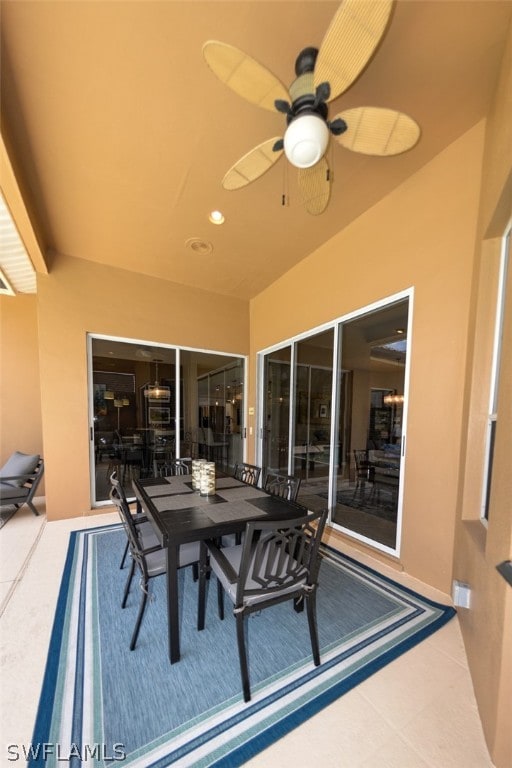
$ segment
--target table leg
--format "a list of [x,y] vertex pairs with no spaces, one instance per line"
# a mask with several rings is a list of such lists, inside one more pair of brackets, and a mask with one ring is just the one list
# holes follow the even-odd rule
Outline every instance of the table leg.
[[180,657],[179,628],[179,605],[178,582],[178,549],[174,544],[170,543],[167,549],[167,591],[168,613],[168,628],[169,656],[171,664],[179,661]]

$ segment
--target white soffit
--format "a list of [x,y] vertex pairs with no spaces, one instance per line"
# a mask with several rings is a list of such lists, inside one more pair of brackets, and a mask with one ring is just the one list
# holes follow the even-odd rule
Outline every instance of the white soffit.
[[25,293],[32,294],[36,293],[36,274],[35,270],[17,230],[3,196],[0,193],[0,294],[6,294]]

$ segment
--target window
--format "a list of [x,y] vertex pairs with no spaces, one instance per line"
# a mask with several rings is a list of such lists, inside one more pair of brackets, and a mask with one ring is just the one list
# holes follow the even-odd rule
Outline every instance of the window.
[[483,489],[482,499],[481,518],[486,521],[489,519],[489,506],[491,493],[493,461],[495,440],[498,418],[498,391],[500,375],[501,353],[501,347],[502,343],[506,286],[512,227],[512,223],[504,235],[500,263],[497,295],[493,353],[491,372],[489,409],[487,420],[486,446]]

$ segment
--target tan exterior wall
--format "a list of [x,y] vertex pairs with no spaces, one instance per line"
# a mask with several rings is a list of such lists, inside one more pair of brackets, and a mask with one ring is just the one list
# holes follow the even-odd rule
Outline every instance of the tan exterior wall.
[[249,352],[248,304],[243,301],[222,297],[202,291],[77,259],[56,258],[51,274],[40,279],[38,289],[39,338],[44,449],[46,464],[46,501],[48,520],[79,516],[90,512],[89,438],[86,339],[87,332],[245,355]]
[[[43,454],[43,449],[37,319],[37,298],[34,294],[23,296],[0,296],[0,467],[15,450],[30,454]],[[45,482],[43,477],[37,494],[44,495]]]
[[483,122],[458,140],[408,181],[280,279],[251,302],[251,361],[259,350],[403,290],[414,286],[414,314],[410,350],[411,372],[401,565],[407,572],[449,594],[451,587],[453,546],[462,419],[466,341],[484,132]]
[[510,34],[501,77],[487,124],[477,125],[394,192],[283,277],[249,304],[229,299],[78,260],[56,258],[50,276],[39,276],[38,296],[0,297],[1,431],[0,459],[2,463],[14,449],[43,453],[46,460],[46,494],[49,520],[82,515],[90,511],[87,393],[86,332],[244,354],[251,353],[249,406],[255,406],[255,363],[257,351],[409,287],[414,287],[414,318],[410,352],[411,366],[407,463],[405,481],[403,546],[398,567],[445,592],[450,592],[452,576],[471,583],[473,600],[471,610],[459,612],[467,653],[488,745],[496,768],[512,765],[510,717],[512,706],[512,591],[494,570],[497,563],[512,556],[510,441],[512,428],[512,268],[509,275],[490,524],[487,529],[478,521],[493,315],[500,233],[512,211],[512,144],[510,122],[512,111],[512,38]]
[[467,375],[467,412],[463,442],[461,484],[454,553],[454,577],[469,584],[472,592],[471,609],[459,611],[463,635],[484,730],[491,755],[497,768],[512,766],[512,589],[496,571],[496,564],[512,558],[512,476],[511,467],[512,400],[512,258],[509,264],[497,414],[498,413],[488,527],[480,521],[487,416],[490,394],[489,382],[496,309],[496,297],[501,237],[512,218],[512,34],[511,28],[495,97],[487,121],[476,256],[475,300],[469,330],[470,343]]

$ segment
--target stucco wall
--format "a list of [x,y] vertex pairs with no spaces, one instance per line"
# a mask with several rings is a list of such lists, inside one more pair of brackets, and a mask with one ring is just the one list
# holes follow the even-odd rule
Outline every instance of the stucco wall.
[[490,375],[496,308],[497,280],[503,234],[512,217],[512,31],[511,27],[494,99],[490,109],[486,129],[477,243],[473,310],[469,327],[469,353],[468,357],[465,429],[463,439],[461,484],[454,551],[454,576],[471,586],[471,609],[459,611],[461,625],[483,727],[494,764],[499,768],[512,765],[512,590],[496,571],[496,564],[512,557],[512,521],[511,508],[512,488],[511,457],[512,411],[512,266],[509,262],[497,412],[498,416],[488,526],[480,521]]
[[484,126],[481,122],[386,198],[294,268],[251,302],[251,360],[259,350],[405,289],[414,286],[414,317],[409,349],[411,369],[401,564],[409,573],[447,593],[451,592],[453,542],[456,510],[466,346],[484,134]]
[[[0,467],[15,450],[31,454],[43,454],[43,445],[39,369],[37,312],[37,298],[34,294],[14,297],[0,295]],[[38,489],[38,495],[44,495],[44,477]]]
[[89,436],[87,377],[86,337],[87,332],[245,355],[248,351],[248,304],[241,300],[222,297],[206,292],[77,259],[57,258],[49,276],[40,278],[38,289],[39,339],[43,431],[46,462],[46,498],[48,519],[55,519],[79,516],[90,511]]

